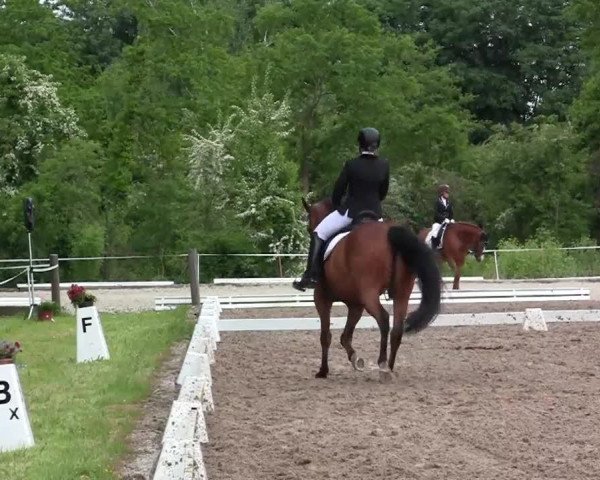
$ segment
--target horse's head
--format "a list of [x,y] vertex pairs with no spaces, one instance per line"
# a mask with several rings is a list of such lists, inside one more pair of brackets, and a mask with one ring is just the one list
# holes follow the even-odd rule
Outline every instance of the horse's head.
[[482,224],[478,223],[477,227],[479,231],[475,234],[475,238],[473,252],[475,257],[478,262],[482,261],[487,244],[488,236],[484,229]]
[[310,205],[303,196],[302,201],[304,208],[308,214],[308,224],[307,228],[310,234],[312,233],[319,223],[330,213],[334,210],[332,202],[329,198],[322,200],[311,205]]
[[458,236],[461,240],[464,247],[473,252],[475,259],[479,262],[483,260],[484,254],[487,244],[488,236],[484,229],[482,224],[475,225],[470,223],[460,222],[454,224],[453,228],[457,229]]

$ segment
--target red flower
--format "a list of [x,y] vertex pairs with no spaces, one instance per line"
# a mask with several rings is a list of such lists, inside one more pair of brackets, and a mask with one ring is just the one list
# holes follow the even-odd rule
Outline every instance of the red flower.
[[70,288],[68,289],[67,294],[71,302],[75,306],[80,306],[84,302],[88,301],[89,302],[94,302],[96,299],[96,297],[90,293],[86,292],[85,288],[81,286],[75,285],[77,284],[72,284]]

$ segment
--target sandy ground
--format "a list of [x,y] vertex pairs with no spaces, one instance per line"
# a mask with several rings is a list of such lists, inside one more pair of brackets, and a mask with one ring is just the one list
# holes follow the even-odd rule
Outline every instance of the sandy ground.
[[[207,417],[210,442],[203,450],[210,480],[275,479],[558,479],[600,479],[599,449],[600,445],[600,361],[596,351],[600,340],[600,324],[552,325],[547,333],[525,333],[518,327],[461,327],[428,329],[415,337],[407,337],[401,347],[399,375],[392,384],[379,384],[377,371],[354,372],[337,344],[340,331],[334,332],[329,379],[323,380],[312,378],[320,363],[318,332],[296,332],[224,333],[213,372],[216,412]],[[374,331],[356,331],[354,346],[371,364],[376,360],[378,337]]]
[[[549,324],[549,333],[524,333],[518,326],[431,328],[414,337],[407,337],[400,350],[398,376],[392,384],[379,384],[377,371],[354,372],[338,344],[340,331],[334,331],[329,380],[314,379],[320,357],[319,332],[263,332],[223,333],[213,371],[216,412],[207,416],[210,443],[203,448],[210,480],[317,479],[600,479],[600,396],[599,324]],[[128,441],[133,451],[118,466],[118,477],[129,480],[149,480],[161,449],[160,441],[177,390],[175,383],[187,345],[178,345],[157,373],[152,396],[144,405],[144,413]],[[462,289],[535,288],[590,288],[591,301],[544,303],[540,305],[513,303],[443,305],[443,313],[523,310],[528,306],[563,309],[600,308],[600,282],[580,281],[550,282],[499,282],[465,283]],[[157,289],[94,289],[100,312],[152,310],[157,296],[190,296],[189,285]],[[244,295],[297,293],[289,286],[229,286],[201,285],[201,295]],[[290,309],[224,310],[223,318],[317,316],[313,308]],[[373,366],[379,337],[373,330],[357,330],[354,347]],[[1,291],[0,296],[27,296],[24,292]],[[345,308],[338,308],[333,315],[345,315]],[[42,291],[37,294],[48,300],[51,293]],[[71,308],[64,291],[62,305]]]

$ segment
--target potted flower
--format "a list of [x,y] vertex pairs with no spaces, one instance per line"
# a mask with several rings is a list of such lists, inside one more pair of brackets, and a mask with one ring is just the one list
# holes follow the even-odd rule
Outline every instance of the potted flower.
[[42,301],[38,307],[37,314],[39,320],[54,321],[54,315],[58,314],[60,309],[56,303],[51,301]]
[[14,359],[17,353],[21,352],[22,350],[20,342],[9,342],[0,340],[0,365],[5,364],[10,364],[14,363]]
[[68,296],[71,302],[76,308],[80,308],[89,307],[93,306],[96,298],[92,293],[87,292],[85,288],[76,284],[72,284],[67,293]]

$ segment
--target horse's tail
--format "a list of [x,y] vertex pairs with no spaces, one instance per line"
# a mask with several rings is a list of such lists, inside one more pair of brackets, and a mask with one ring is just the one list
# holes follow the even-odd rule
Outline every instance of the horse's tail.
[[419,278],[421,285],[421,301],[419,307],[408,315],[405,325],[405,333],[416,333],[426,328],[435,318],[440,311],[441,287],[441,276],[434,258],[433,252],[408,229],[401,226],[393,226],[388,233],[388,238],[395,253],[400,255],[410,271]]

